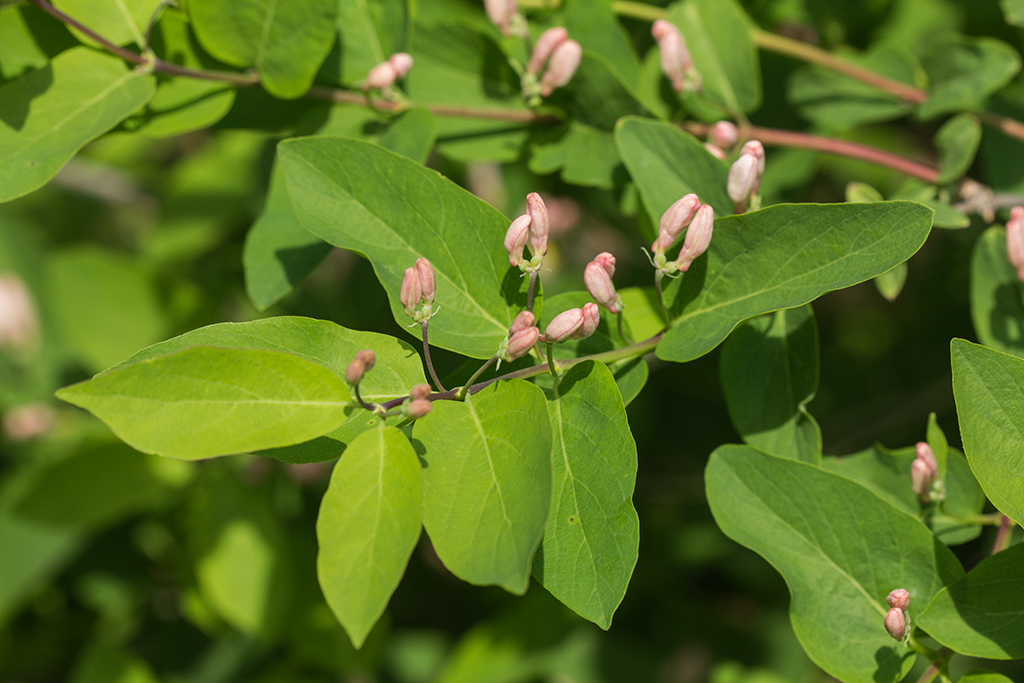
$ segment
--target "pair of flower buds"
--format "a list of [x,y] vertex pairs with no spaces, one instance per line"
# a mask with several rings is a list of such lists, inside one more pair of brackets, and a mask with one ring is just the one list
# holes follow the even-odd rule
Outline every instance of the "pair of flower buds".
[[676,92],[688,92],[700,90],[702,83],[701,77],[694,65],[683,36],[679,29],[669,21],[663,19],[659,19],[653,22],[651,32],[658,45],[661,68],[664,75],[668,78]]
[[910,593],[905,589],[895,589],[888,594],[886,600],[890,608],[885,616],[884,623],[885,628],[891,637],[902,642],[908,634],[908,619],[905,613],[909,606]]
[[413,267],[407,268],[404,272],[400,290],[400,301],[403,305],[405,314],[413,318],[415,322],[423,322],[431,317],[437,311],[433,311],[433,304],[436,292],[436,279],[433,267],[426,258],[418,258]]
[[570,309],[556,316],[548,325],[544,333],[540,333],[533,313],[529,311],[521,311],[514,320],[505,339],[501,342],[497,355],[503,361],[510,362],[527,355],[538,342],[553,343],[586,338],[593,334],[600,322],[599,307],[591,301],[580,308]]
[[938,477],[938,465],[932,449],[927,442],[918,442],[916,446],[916,456],[911,466],[911,473],[912,489],[919,497],[922,503],[927,505],[944,497],[944,490],[943,483]]
[[396,80],[406,77],[413,65],[413,59],[408,53],[400,52],[394,54],[386,61],[376,65],[370,70],[362,87],[363,91],[373,90],[382,90],[391,86]]
[[[538,270],[547,251],[547,243],[550,230],[550,222],[547,207],[539,194],[535,192],[527,194],[527,212],[513,220],[506,233],[504,245],[509,257],[510,265],[518,267],[525,273],[532,273]],[[528,243],[532,257],[529,261],[523,257],[524,250]]]
[[[545,31],[538,37],[525,70],[522,83],[524,97],[534,96],[547,97],[556,89],[567,85],[578,68],[582,57],[582,49],[579,43],[569,39],[566,29],[562,27],[554,27]],[[515,0],[484,0],[485,10],[490,21],[500,29],[504,36],[517,35],[523,38],[528,37],[525,20],[518,10]]]
[[[429,385],[420,383],[412,387],[408,397],[402,406],[402,413],[410,419],[417,419],[429,413],[433,407],[429,397],[431,390]],[[367,372],[375,366],[375,353],[369,349],[365,349],[358,352],[353,360],[348,364],[345,374],[345,380],[350,386],[357,388]]]
[[[710,204],[702,204],[696,194],[690,193],[678,200],[665,211],[659,222],[659,234],[650,248],[654,255],[652,262],[659,272],[669,275],[687,271],[694,261],[707,250],[712,237],[714,221],[714,211]],[[668,261],[665,253],[688,227],[682,250],[675,261]]]

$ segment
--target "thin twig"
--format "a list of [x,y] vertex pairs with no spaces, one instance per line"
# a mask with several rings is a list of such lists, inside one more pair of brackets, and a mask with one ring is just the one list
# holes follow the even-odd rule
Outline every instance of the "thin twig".
[[1008,547],[1012,531],[1013,523],[1011,519],[1006,515],[1002,515],[1002,519],[1000,525],[991,553],[993,555],[1004,550]]
[[529,278],[527,298],[527,305],[526,310],[532,313],[533,311],[536,285],[538,278],[538,271],[533,271],[529,273]]
[[446,391],[436,373],[431,359],[428,338],[428,320],[422,320],[421,325],[424,354],[427,367],[437,389],[441,392]]
[[469,379],[456,396],[460,399],[464,398],[469,389],[478,378],[494,363],[498,360],[498,356],[496,353],[480,367]]

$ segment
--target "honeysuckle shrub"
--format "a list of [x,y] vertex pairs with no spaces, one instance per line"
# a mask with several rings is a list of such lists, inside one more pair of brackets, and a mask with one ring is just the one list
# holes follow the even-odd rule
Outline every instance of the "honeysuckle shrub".
[[0,678],[15,680],[747,681],[1012,681],[1024,656],[1024,441],[1024,230],[1020,60],[1022,7],[897,0],[855,7],[703,0],[658,4],[580,0],[536,3],[374,0],[132,2],[30,0],[0,5],[0,399],[4,432],[0,505]]

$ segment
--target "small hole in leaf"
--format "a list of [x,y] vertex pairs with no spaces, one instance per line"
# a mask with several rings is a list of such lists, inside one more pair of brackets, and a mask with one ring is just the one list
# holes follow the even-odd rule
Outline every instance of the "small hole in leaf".
[[574,516],[570,516],[569,518],[569,522],[570,524],[574,524],[577,523],[577,518]]

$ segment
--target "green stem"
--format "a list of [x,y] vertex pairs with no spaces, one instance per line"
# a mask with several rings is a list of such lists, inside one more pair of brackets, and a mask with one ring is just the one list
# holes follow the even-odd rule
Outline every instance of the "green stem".
[[662,281],[664,274],[661,270],[657,270],[655,277],[655,284],[659,308],[666,330],[670,327],[670,319],[663,300]]
[[458,392],[457,397],[460,400],[464,399],[471,386],[492,364],[496,362],[498,358],[497,354],[495,354],[478,369]]
[[986,515],[981,515],[962,517],[957,516],[946,513],[932,515],[933,521],[937,522],[962,524],[971,525],[987,525],[998,526],[1002,518],[1002,514]]
[[422,337],[425,361],[430,374],[438,390],[442,393],[446,391],[436,373],[431,359],[428,338],[428,319],[421,322]]
[[623,329],[623,312],[620,310],[617,315],[617,327],[618,333],[624,344],[630,344],[629,340],[625,337]]
[[1004,550],[1008,547],[1013,527],[1013,522],[1007,515],[1001,515],[1000,527],[991,553],[993,555]]
[[534,270],[529,273],[529,277],[527,301],[527,306],[526,310],[532,313],[534,305],[535,293],[536,286],[539,276],[538,272]]
[[940,675],[940,666],[933,661],[928,668],[923,673],[916,683],[931,683]]
[[620,15],[652,22],[658,19],[664,18],[666,13],[663,8],[629,0],[612,0],[611,7],[614,13]]
[[558,370],[553,357],[553,344],[548,342],[547,347],[547,365],[551,375],[555,378],[556,382],[559,376]]

